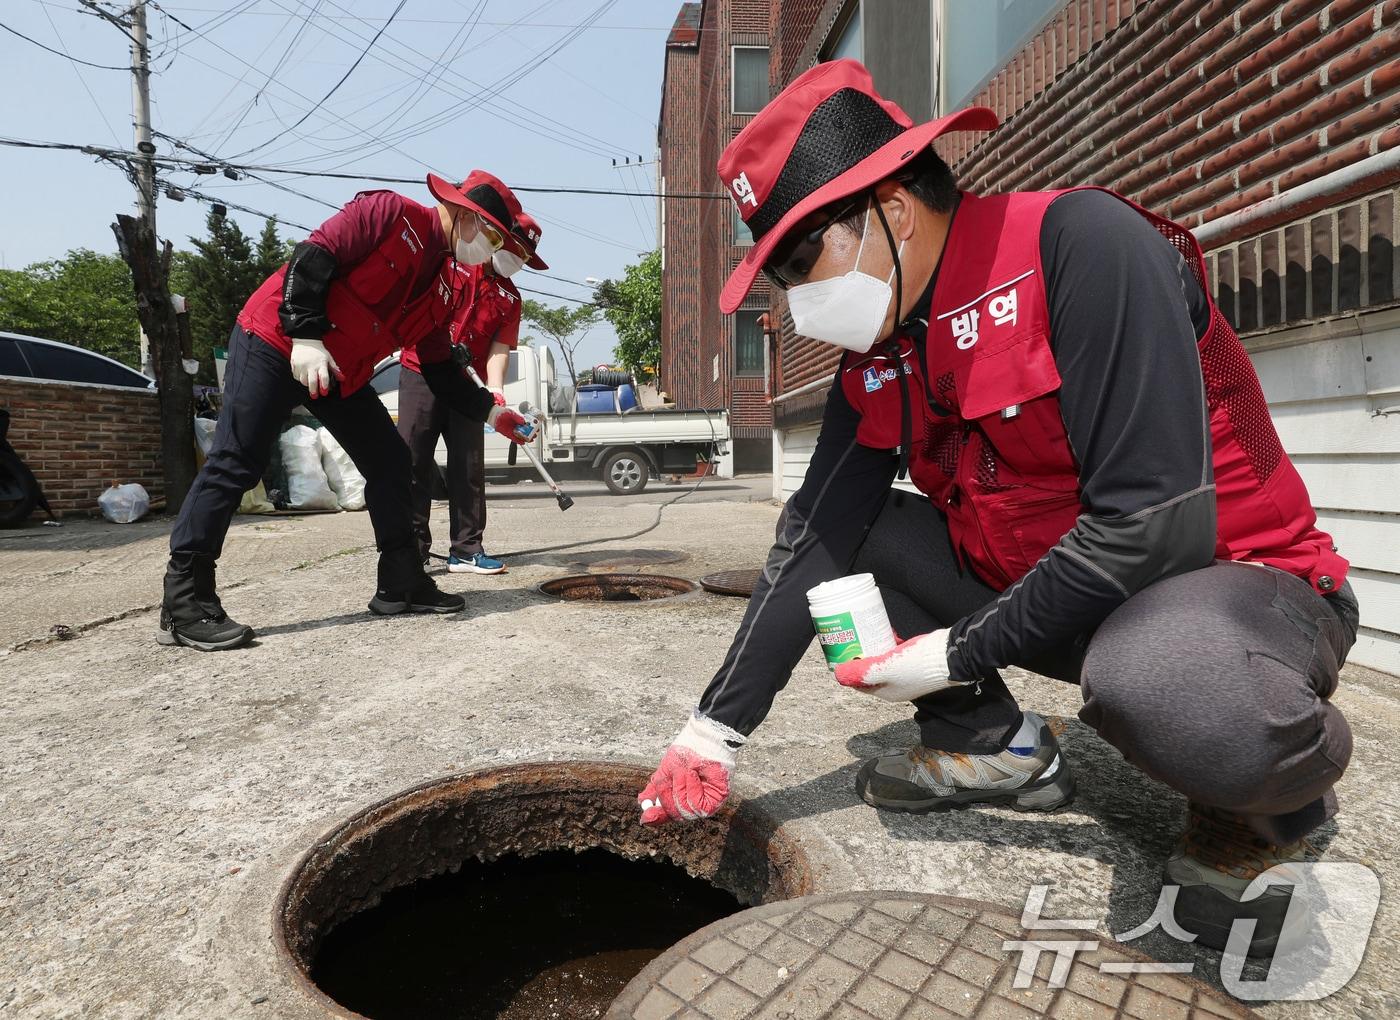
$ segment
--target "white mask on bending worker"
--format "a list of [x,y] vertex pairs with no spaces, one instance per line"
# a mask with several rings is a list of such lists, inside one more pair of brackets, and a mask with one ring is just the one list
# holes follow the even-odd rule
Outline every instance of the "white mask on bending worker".
[[525,265],[525,260],[517,255],[502,249],[492,255],[493,268],[499,275],[508,278],[516,274]]
[[[894,279],[894,268],[884,282],[854,268],[842,276],[793,286],[786,292],[796,334],[834,344],[857,353],[867,353],[877,340],[893,297],[890,281]],[[855,265],[858,266],[868,232],[870,210],[868,206]],[[900,258],[904,245],[902,241],[895,257]]]
[[491,241],[486,237],[485,232],[478,227],[477,233],[471,241],[467,241],[459,236],[455,242],[454,251],[455,260],[460,264],[470,266],[479,265],[491,258],[493,251]]

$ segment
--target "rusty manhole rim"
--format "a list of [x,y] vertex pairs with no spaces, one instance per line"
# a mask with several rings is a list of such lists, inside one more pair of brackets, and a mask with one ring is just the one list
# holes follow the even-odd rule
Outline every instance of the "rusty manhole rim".
[[[578,605],[635,606],[673,604],[694,599],[704,590],[693,580],[672,575],[647,573],[636,571],[610,571],[598,573],[571,574],[545,580],[534,586],[537,592],[559,603]],[[611,586],[622,588],[629,585],[643,586],[666,589],[674,593],[654,598],[622,599],[617,600],[580,598],[570,599],[561,593],[574,588],[602,587]]]
[[[330,864],[358,835],[371,834],[416,805],[421,811],[425,796],[435,791],[487,794],[500,788],[519,784],[523,796],[529,790],[529,780],[547,776],[560,780],[561,789],[581,805],[592,788],[562,784],[567,772],[584,773],[587,779],[608,779],[624,787],[629,801],[650,777],[651,768],[620,761],[570,759],[554,761],[530,761],[449,774],[422,782],[382,798],[350,815],[321,835],[297,859],[278,889],[272,912],[273,939],[276,956],[298,990],[329,1016],[350,1020],[371,1020],[336,1001],[312,980],[310,970],[316,952],[302,953],[289,939],[290,920],[296,911],[292,899],[307,892],[301,887],[308,882],[315,893],[319,881],[310,873],[319,863]],[[816,872],[800,839],[744,797],[733,794],[713,817],[681,828],[674,825],[654,830],[635,825],[647,842],[653,838],[693,847],[704,842],[688,838],[723,828],[722,847],[741,844],[766,857],[776,884],[771,893],[746,910],[813,895]],[[589,846],[553,845],[539,847],[534,853],[598,848],[632,861],[661,856],[690,875],[731,893],[743,903],[743,896],[715,879],[714,874],[698,874],[683,860],[653,850],[629,855],[602,841]],[[457,869],[451,868],[430,874],[411,876],[386,892]],[[486,858],[491,860],[517,852],[507,848]],[[375,906],[377,899],[352,912],[350,916]],[[479,855],[463,851],[461,863]],[[707,856],[702,849],[692,855],[701,861]],[[330,881],[322,874],[319,883]]]

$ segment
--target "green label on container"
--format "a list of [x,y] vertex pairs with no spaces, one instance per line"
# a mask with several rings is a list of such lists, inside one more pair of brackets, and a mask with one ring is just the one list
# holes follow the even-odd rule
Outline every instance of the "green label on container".
[[851,613],[841,613],[836,615],[814,618],[814,626],[828,664],[833,665],[850,661],[861,657],[862,650]]

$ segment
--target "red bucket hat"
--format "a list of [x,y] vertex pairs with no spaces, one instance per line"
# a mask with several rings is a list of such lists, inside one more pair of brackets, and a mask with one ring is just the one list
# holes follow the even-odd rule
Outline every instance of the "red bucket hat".
[[810,213],[892,176],[945,132],[959,130],[991,131],[999,125],[993,110],[974,106],[918,126],[898,105],[878,95],[868,70],[857,61],[845,59],[820,64],[798,77],[774,99],[736,136],[718,160],[717,170],[755,241],[720,293],[720,309],[727,314],[737,310],[774,247],[792,227]]
[[427,186],[437,200],[444,203],[469,208],[485,217],[504,237],[511,234],[515,218],[522,212],[519,200],[511,190],[495,176],[482,170],[473,170],[460,185],[453,184],[434,174],[427,174]]
[[540,225],[531,215],[522,211],[516,215],[511,236],[521,245],[528,258],[525,264],[531,269],[540,270],[549,269],[548,265],[537,255],[537,248],[542,232]]

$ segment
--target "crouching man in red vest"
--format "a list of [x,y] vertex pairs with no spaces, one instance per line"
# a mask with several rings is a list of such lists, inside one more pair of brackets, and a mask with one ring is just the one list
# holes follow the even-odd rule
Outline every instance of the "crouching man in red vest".
[[425,206],[389,191],[362,192],[294,249],[291,261],[271,276],[246,303],[231,334],[221,411],[210,454],[187,495],[171,534],[158,641],[207,651],[238,647],[253,637],[252,629],[227,617],[216,592],[215,565],[241,494],[261,480],[286,415],[303,402],[344,448],[366,479],[365,497],[379,553],[377,590],[368,607],[377,614],[458,612],[465,606],[462,596],[442,593],[424,572],[413,534],[408,452],[383,404],[367,383],[376,362],[399,348],[418,350],[424,379],[450,406],[518,442],[523,417],[494,403],[491,394],[468,379],[451,359],[448,328],[463,298],[455,265],[485,263],[509,234],[520,204],[497,178],[477,170],[459,186],[430,174],[427,181],[437,206]]
[[[1188,231],[1098,188],[982,197],[960,192],[930,143],[944,131],[994,129],[993,113],[977,107],[919,126],[877,92],[860,64],[843,60],[814,67],[781,93],[725,150],[718,168],[756,242],[721,294],[723,311],[737,308],[760,270],[785,293],[797,333],[846,348],[828,399],[818,444],[727,657],[641,797],[644,823],[710,815],[726,797],[736,751],[764,718],[813,636],[804,593],[819,583],[851,573],[873,572],[902,643],[885,655],[839,665],[835,679],[855,691],[916,705],[920,744],[864,763],[855,782],[860,797],[881,810],[915,812],[985,801],[1041,812],[1065,805],[1075,792],[1071,769],[1043,718],[1018,706],[997,671],[1012,665],[1082,685],[1081,719],[1144,772],[1187,797],[1188,830],[1165,868],[1181,925],[1219,948],[1237,916],[1258,917],[1254,950],[1268,951],[1290,898],[1284,886],[1241,905],[1249,880],[1272,865],[1305,859],[1304,836],[1337,811],[1332,789],[1352,754],[1349,726],[1329,699],[1357,629],[1357,606],[1331,539],[1319,530],[1304,485],[1280,445],[1249,357],[1206,291],[1202,253]],[[890,489],[906,472],[923,498]]]

